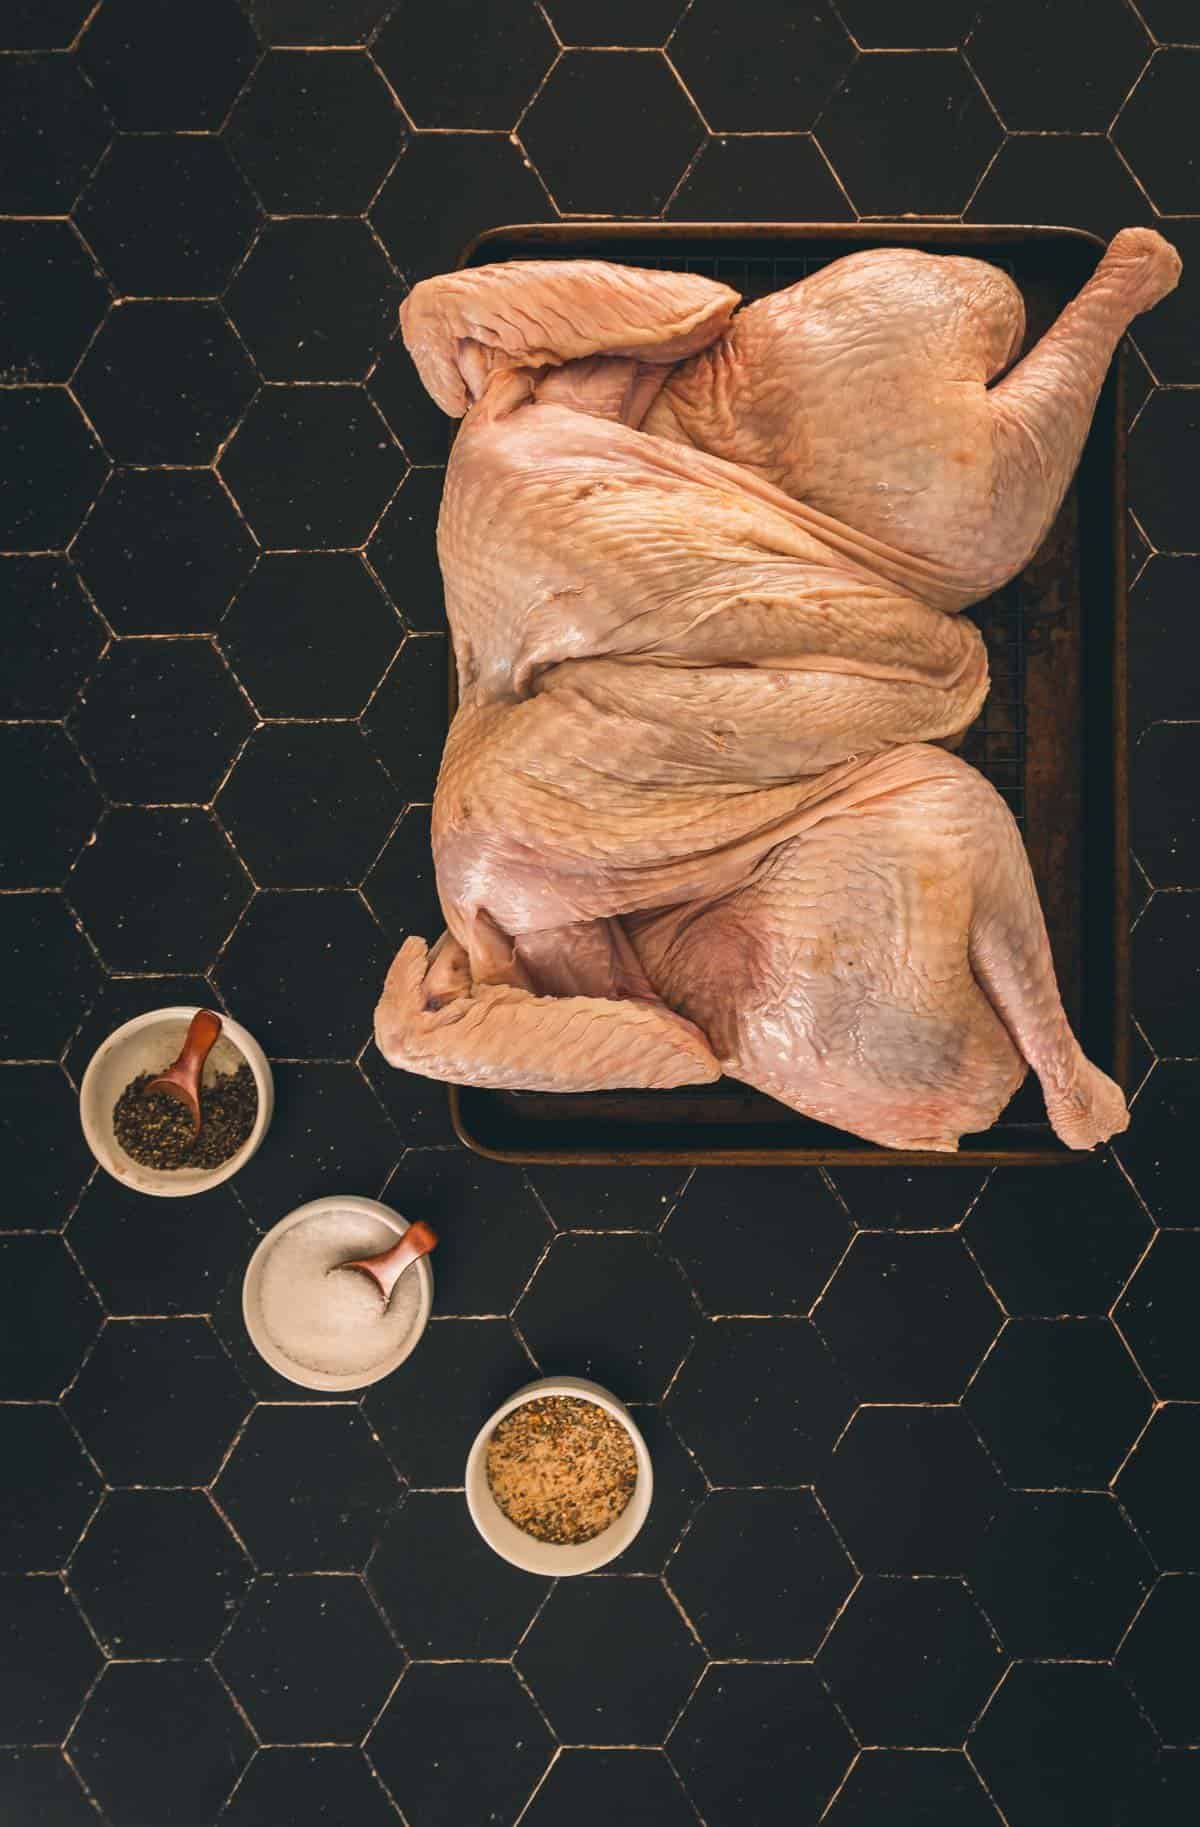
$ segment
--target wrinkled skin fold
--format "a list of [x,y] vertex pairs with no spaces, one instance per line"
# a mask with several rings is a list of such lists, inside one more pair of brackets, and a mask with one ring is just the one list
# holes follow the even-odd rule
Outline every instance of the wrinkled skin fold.
[[376,1012],[376,1042],[394,1066],[479,1086],[563,1091],[688,1085],[731,1075],[816,1118],[892,1148],[949,1150],[996,1119],[1030,1066],[1040,1077],[1052,1126],[1068,1147],[1090,1149],[1128,1123],[1121,1091],[1083,1055],[1062,1011],[1040,908],[1019,834],[999,795],[951,752],[986,698],[988,666],[979,632],[960,612],[1018,573],[1046,536],[1075,469],[1107,367],[1127,324],[1177,283],[1179,258],[1152,230],[1118,234],[1085,288],[1023,360],[1024,305],[1008,276],[980,261],[889,248],[853,255],[739,312],[737,294],[704,278],[579,261],[512,263],[422,282],[401,311],[405,341],[434,400],[462,422],[448,469],[438,539],[461,694],[434,797],[433,842],[446,931],[432,949],[410,937],[394,961]]

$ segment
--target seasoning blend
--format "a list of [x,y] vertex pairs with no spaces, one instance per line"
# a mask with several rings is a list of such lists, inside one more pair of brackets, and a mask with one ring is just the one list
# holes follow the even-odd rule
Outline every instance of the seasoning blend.
[[585,1378],[545,1378],[521,1388],[482,1425],[470,1449],[464,1475],[465,1496],[470,1516],[482,1537],[498,1556],[529,1572],[553,1578],[593,1572],[617,1558],[634,1541],[649,1511],[653,1490],[653,1469],[644,1439],[629,1411],[611,1392]]
[[539,1541],[574,1546],[591,1540],[620,1516],[633,1494],[638,1474],[636,1456],[628,1430],[610,1413],[595,1403],[568,1396],[549,1396],[520,1405],[496,1425],[488,1444],[486,1467],[489,1487],[499,1507],[516,1526]]

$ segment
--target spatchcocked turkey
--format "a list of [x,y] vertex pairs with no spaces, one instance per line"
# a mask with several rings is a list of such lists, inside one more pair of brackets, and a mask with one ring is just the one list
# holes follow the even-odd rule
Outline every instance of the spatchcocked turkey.
[[1131,320],[1176,285],[1180,261],[1157,233],[1133,228],[1118,234],[1086,287],[1022,361],[1023,304],[1011,279],[984,262],[893,248],[855,254],[739,312],[736,293],[697,276],[577,261],[496,265],[420,283],[401,312],[405,341],[434,400],[463,421],[449,466],[437,540],[461,691],[435,795],[433,841],[446,931],[433,947],[409,937],[392,966],[376,1015],[377,1044],[394,1066],[478,1086],[562,1091],[701,1083],[727,1073],[814,1117],[890,1147],[946,1150],[993,1122],[1032,1065],[1055,1130],[1069,1147],[1090,1148],[1127,1124],[1121,1091],[1084,1056],[1065,1019],[1024,846],[1003,800],[948,747],[977,716],[989,684],[983,640],[963,611],[1019,572],[1046,535],[1076,466],[1113,348]]

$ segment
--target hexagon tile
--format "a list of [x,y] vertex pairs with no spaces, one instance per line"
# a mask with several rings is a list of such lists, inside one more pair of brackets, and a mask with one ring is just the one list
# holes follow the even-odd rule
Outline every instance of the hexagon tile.
[[[7,0],[0,8],[0,756],[11,784],[0,861],[0,1169],[0,1819],[17,1827],[264,1827],[319,1820],[365,1827],[917,1827],[1192,1827],[1200,1813],[1195,1637],[1200,1626],[1200,1359],[1194,1313],[1200,1246],[1191,1138],[1200,1122],[1195,477],[1200,439],[1200,26],[1191,0],[451,0]],[[1129,378],[1131,843],[1136,865],[1134,1118],[1114,1147],[1068,1169],[521,1168],[462,1148],[441,1086],[388,1068],[370,1038],[377,987],[401,939],[442,929],[429,836],[452,656],[434,540],[454,425],[426,395],[397,330],[401,298],[490,227],[557,220],[1053,222],[1107,236],[1126,223],[1160,223],[1185,258],[1181,287],[1133,328]],[[411,1364],[361,1395],[301,1390],[257,1357],[241,1318],[241,1276],[255,1241],[285,1210],[341,1187],[378,1197],[439,1229],[433,1323]],[[655,1464],[654,1505],[637,1543],[597,1578],[551,1583],[498,1560],[472,1526],[461,1489],[467,1445],[494,1406],[526,1381],[559,1371],[593,1374],[631,1404]],[[111,1028],[162,1003],[211,1004],[242,1018],[272,1054],[277,1100],[269,1137],[238,1179],[192,1201],[148,1201],[96,1169],[78,1126],[77,1086]]]

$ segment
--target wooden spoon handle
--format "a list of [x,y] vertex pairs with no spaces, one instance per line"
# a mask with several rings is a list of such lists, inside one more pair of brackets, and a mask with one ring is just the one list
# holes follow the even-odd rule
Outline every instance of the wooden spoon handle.
[[374,1271],[389,1297],[398,1280],[411,1264],[431,1251],[437,1244],[437,1233],[425,1221],[414,1221],[391,1249],[374,1260]]
[[171,1070],[195,1075],[197,1083],[207,1057],[222,1031],[222,1018],[212,1010],[201,1009],[192,1017],[184,1045]]

